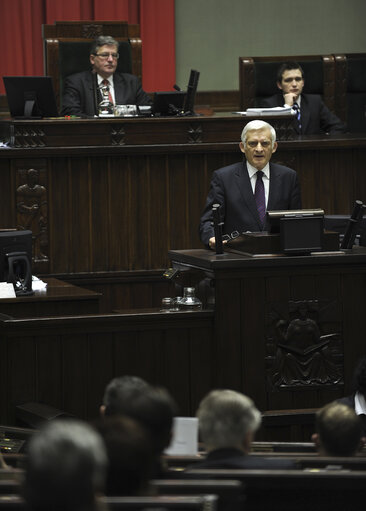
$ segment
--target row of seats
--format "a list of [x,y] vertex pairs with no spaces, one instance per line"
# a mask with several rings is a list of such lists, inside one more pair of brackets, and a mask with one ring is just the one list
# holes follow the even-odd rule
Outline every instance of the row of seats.
[[325,103],[346,125],[349,133],[366,132],[366,53],[358,53],[356,54],[310,55],[262,57],[239,57],[239,77],[240,109],[245,110],[249,108],[260,106],[261,100],[278,92],[276,84],[276,76],[278,67],[285,61],[297,61],[304,70],[305,80],[304,92],[311,94],[318,94],[322,96]]
[[[366,471],[350,471],[334,470],[318,471],[240,470],[209,469],[192,471],[191,475],[192,479],[169,479],[152,481],[152,495],[139,497],[101,497],[105,509],[113,510],[142,509],[153,508],[178,510],[193,509],[204,511],[268,511],[304,510],[323,511],[327,509],[338,510],[357,510],[364,506],[364,499],[366,495]],[[11,487],[8,481],[9,494],[0,494],[0,510],[16,509],[25,510],[25,504],[18,491],[14,492],[15,484]]]

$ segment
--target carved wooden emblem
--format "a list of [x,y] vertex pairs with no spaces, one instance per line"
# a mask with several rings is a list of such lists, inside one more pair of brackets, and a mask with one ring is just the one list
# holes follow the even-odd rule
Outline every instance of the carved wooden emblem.
[[301,301],[290,301],[286,311],[282,304],[274,304],[269,316],[269,335],[267,339],[267,381],[271,390],[287,389],[301,386],[314,387],[328,385],[339,385],[343,383],[343,347],[340,336],[340,329],[336,332],[328,332],[340,320],[337,316],[337,306],[336,302],[322,303],[317,300],[303,300]]
[[202,143],[202,134],[203,130],[201,125],[191,125],[188,130],[187,132],[188,136],[188,143]]
[[103,29],[102,25],[94,24],[84,24],[86,25],[82,25],[82,37],[89,39],[94,39],[98,37],[99,36],[103,35]]
[[48,261],[48,212],[47,189],[41,182],[41,176],[44,181],[46,174],[36,169],[19,169],[17,177],[16,201],[17,207],[17,229],[31,230],[33,235],[33,262]]

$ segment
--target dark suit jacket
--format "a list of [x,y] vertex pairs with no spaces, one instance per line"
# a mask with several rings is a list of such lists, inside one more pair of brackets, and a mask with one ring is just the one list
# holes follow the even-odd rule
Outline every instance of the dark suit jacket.
[[[97,107],[101,99],[100,93],[97,89],[97,75],[89,71],[74,74],[66,78],[62,103],[61,115],[81,115],[92,116],[97,115],[98,111]],[[126,73],[116,73],[113,75],[115,98],[116,104],[125,104],[150,105],[152,102],[150,98],[142,88],[139,80],[136,76]]]
[[[216,203],[221,204],[221,217],[224,223],[223,228],[223,234],[230,234],[234,231],[241,233],[246,231],[257,232],[262,230],[257,208],[246,165],[246,160],[217,170],[213,173],[210,189],[200,223],[200,239],[207,246],[210,238],[214,236],[214,229],[212,223],[212,205]],[[280,210],[301,209],[300,187],[296,172],[289,168],[270,162],[270,183],[267,210]]]
[[[339,403],[344,404],[355,410],[355,394],[353,394],[336,400]],[[363,427],[362,435],[366,437],[366,415],[362,414],[358,415],[362,423],[362,429]]]
[[233,448],[222,448],[210,452],[204,460],[195,463],[187,467],[186,471],[197,469],[254,469],[280,469],[284,470],[296,468],[295,462],[289,459],[279,458],[261,457],[253,455],[246,455],[240,450]]
[[[326,106],[319,95],[301,94],[301,105],[300,109],[301,115],[301,134],[341,133],[346,131],[345,127],[337,116],[332,113]],[[277,94],[263,100],[261,106],[265,108],[284,106],[283,94]]]

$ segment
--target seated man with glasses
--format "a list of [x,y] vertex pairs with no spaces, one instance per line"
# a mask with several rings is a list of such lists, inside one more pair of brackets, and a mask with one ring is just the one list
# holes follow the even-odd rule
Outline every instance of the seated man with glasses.
[[118,41],[109,36],[100,36],[94,42],[91,47],[90,56],[91,70],[74,74],[66,78],[62,102],[62,115],[93,116],[98,114],[98,106],[102,99],[100,88],[107,85],[109,89],[109,98],[112,103],[122,105],[128,104],[137,105],[150,105],[152,102],[150,97],[142,88],[140,81],[136,76],[126,73],[122,73],[116,72],[119,55],[118,52]]

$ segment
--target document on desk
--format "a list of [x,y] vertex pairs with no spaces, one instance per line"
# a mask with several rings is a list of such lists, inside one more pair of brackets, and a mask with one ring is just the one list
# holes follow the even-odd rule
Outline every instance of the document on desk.
[[290,107],[275,107],[271,108],[250,108],[245,111],[238,111],[233,113],[244,116],[281,116],[296,115],[294,110]]
[[12,283],[2,282],[0,282],[0,298],[16,298],[16,293],[15,295],[14,287]]

